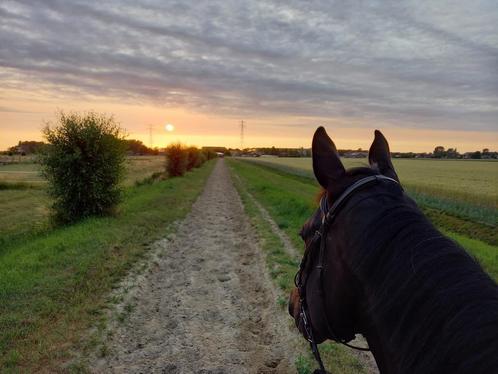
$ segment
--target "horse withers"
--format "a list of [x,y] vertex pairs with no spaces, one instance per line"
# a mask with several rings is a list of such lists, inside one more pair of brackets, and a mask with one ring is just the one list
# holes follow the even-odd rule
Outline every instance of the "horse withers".
[[328,339],[347,344],[358,333],[365,337],[382,374],[389,373],[498,373],[498,286],[469,254],[454,242],[442,234],[430,223],[404,191],[391,161],[388,143],[380,131],[375,131],[375,138],[369,152],[369,166],[346,170],[341,162],[336,147],[321,126],[314,134],[312,146],[313,167],[314,173],[323,190],[320,206],[303,227],[301,233],[306,249],[296,280],[296,287],[290,295],[289,310],[302,334],[311,342],[312,348]]

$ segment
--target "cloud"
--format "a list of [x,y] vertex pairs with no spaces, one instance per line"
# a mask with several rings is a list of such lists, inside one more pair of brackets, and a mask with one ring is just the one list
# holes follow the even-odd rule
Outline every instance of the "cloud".
[[242,2],[225,0],[200,2],[148,1],[103,2],[46,0],[42,7],[25,0],[1,2],[0,7],[0,74],[4,86],[19,89],[26,83],[57,95],[94,95],[134,101],[146,101],[161,105],[182,105],[198,111],[234,116],[262,117],[289,116],[323,119],[340,117],[360,121],[432,128],[492,131],[498,128],[498,13],[491,0],[472,3],[371,2],[364,4],[354,2],[298,1],[275,2],[271,1]]

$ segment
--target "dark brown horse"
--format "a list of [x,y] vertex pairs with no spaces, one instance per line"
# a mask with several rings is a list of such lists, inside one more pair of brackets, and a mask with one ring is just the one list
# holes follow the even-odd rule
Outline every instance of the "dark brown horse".
[[498,373],[498,287],[473,258],[454,242],[440,233],[424,216],[403,190],[391,162],[388,143],[378,130],[369,152],[369,167],[346,170],[340,161],[335,145],[321,126],[314,134],[312,149],[314,174],[325,191],[319,208],[303,227],[301,235],[306,244],[306,249],[300,270],[296,278],[298,287],[291,293],[289,311],[303,335],[319,343],[329,339],[345,343],[359,333],[365,337],[378,365],[381,373]]

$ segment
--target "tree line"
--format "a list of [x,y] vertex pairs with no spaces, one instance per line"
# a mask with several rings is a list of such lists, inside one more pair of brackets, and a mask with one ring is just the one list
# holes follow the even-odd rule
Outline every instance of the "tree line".
[[[0,154],[9,155],[31,155],[41,153],[48,144],[48,143],[41,141],[19,141],[17,145],[9,147],[6,151],[0,152]],[[147,147],[142,141],[134,139],[120,139],[124,144],[126,154],[131,155],[155,155],[164,154],[164,149],[154,148]]]

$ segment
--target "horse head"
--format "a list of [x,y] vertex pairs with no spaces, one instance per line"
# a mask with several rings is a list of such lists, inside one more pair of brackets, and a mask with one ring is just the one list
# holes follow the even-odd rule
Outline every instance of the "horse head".
[[[366,295],[347,262],[349,247],[348,238],[336,233],[341,230],[341,223],[339,219],[333,225],[328,224],[326,216],[335,203],[342,203],[354,194],[359,196],[360,184],[375,181],[381,176],[395,184],[398,197],[404,198],[398,177],[391,162],[388,143],[382,134],[376,130],[374,140],[369,152],[369,167],[355,168],[346,170],[341,162],[337,149],[322,126],[316,130],[313,138],[312,149],[313,170],[317,180],[323,189],[319,207],[304,225],[300,233],[305,245],[305,253],[296,280],[296,286],[290,294],[289,313],[294,317],[296,325],[306,339],[312,340],[318,344],[328,339],[346,343],[355,338],[355,334],[364,332],[361,316],[363,310],[362,303]],[[337,214],[342,207],[336,206],[333,215]],[[355,235],[362,235],[360,231]]]
[[345,170],[334,143],[321,126],[314,134],[312,146],[313,170],[317,180],[323,189],[319,207],[304,225],[300,234],[305,243],[305,252],[295,279],[296,288],[290,294],[289,311],[301,333],[307,338],[323,371],[317,344],[329,339],[346,344],[359,333],[364,335],[382,373],[470,372],[475,373],[495,372],[498,365],[498,345],[496,338],[498,331],[498,287],[495,282],[465,250],[437,230],[404,192],[391,161],[388,143],[380,131],[375,131],[375,138],[369,151],[369,166]]

